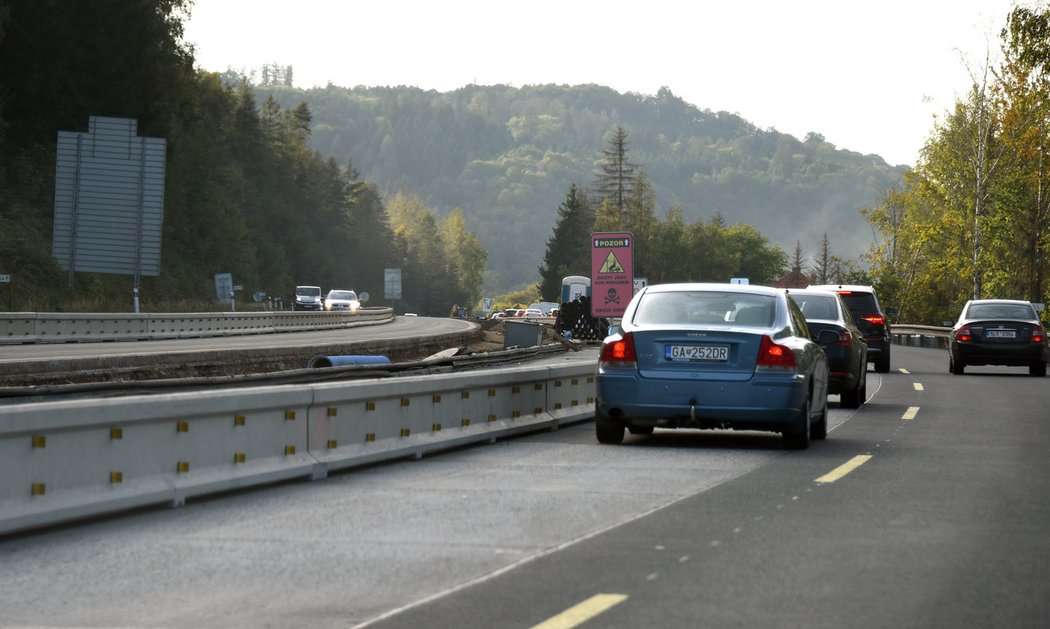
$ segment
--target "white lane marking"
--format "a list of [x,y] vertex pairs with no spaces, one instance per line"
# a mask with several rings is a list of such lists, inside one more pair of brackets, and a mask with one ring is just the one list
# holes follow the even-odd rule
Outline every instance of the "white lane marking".
[[924,386],[920,383],[916,382],[915,384],[914,382],[914,389],[917,391],[924,391]]

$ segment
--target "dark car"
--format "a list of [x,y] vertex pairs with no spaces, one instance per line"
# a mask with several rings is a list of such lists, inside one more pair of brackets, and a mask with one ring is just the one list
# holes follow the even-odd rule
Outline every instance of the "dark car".
[[1031,375],[1045,378],[1048,358],[1048,343],[1045,330],[1033,305],[1028,301],[993,299],[969,300],[963,308],[959,319],[949,333],[949,370],[956,375],[962,375],[966,366],[980,365],[1027,366]]
[[635,434],[650,434],[656,428],[730,429],[780,432],[785,448],[807,448],[811,439],[825,439],[827,430],[827,360],[822,348],[811,340],[803,315],[784,290],[752,285],[724,284],[667,284],[646,286],[628,304],[620,326],[603,342],[598,363],[596,415],[596,437],[600,443],[621,443],[626,429]]
[[888,317],[894,314],[892,308],[884,311],[879,303],[874,290],[870,285],[810,285],[809,289],[823,289],[835,291],[847,306],[854,321],[862,333],[868,346],[868,360],[874,363],[875,371],[879,373],[887,373],[890,369],[891,345],[891,330]]
[[867,345],[861,332],[853,320],[851,314],[837,293],[822,289],[791,289],[789,294],[799,307],[804,316],[812,338],[823,348],[828,359],[829,377],[828,393],[840,395],[840,405],[845,408],[859,408],[866,399]]

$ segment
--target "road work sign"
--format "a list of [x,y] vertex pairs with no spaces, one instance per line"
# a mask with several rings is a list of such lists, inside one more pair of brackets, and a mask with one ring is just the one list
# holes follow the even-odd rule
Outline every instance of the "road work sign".
[[603,232],[591,234],[591,314],[595,317],[621,317],[633,294],[633,234],[628,232],[614,233]]

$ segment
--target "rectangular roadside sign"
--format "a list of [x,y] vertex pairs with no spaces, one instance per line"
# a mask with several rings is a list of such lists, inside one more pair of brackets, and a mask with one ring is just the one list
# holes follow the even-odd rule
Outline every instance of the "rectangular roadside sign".
[[633,234],[626,232],[600,232],[591,234],[591,314],[595,317],[621,317],[633,294]]

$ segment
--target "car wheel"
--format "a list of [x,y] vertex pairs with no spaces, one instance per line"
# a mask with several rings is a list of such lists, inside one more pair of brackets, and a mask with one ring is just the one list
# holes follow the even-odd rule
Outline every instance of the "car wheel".
[[641,426],[629,425],[627,428],[630,433],[636,435],[649,435],[653,434],[654,430],[654,426]]
[[866,399],[866,366],[865,364],[860,376],[860,380],[855,388],[850,391],[844,391],[841,395],[841,407],[846,408],[855,409],[860,407]]
[[964,372],[965,364],[961,361],[950,357],[949,362],[949,369],[952,374],[957,375],[962,375]]
[[879,357],[875,362],[875,371],[878,373],[888,373],[890,370],[890,357],[887,353],[884,357]]
[[806,404],[794,426],[788,427],[782,434],[782,443],[785,448],[790,449],[808,449],[811,439],[810,412],[812,401],[811,397],[806,400]]
[[599,443],[606,444],[622,444],[624,437],[624,425],[612,420],[596,417],[595,421],[596,437]]
[[1047,362],[1037,362],[1030,365],[1030,375],[1038,377],[1045,377],[1047,370]]
[[811,438],[814,440],[824,440],[827,436],[827,422],[828,414],[827,399],[825,395],[822,405],[822,410],[818,419],[812,424],[811,433]]

